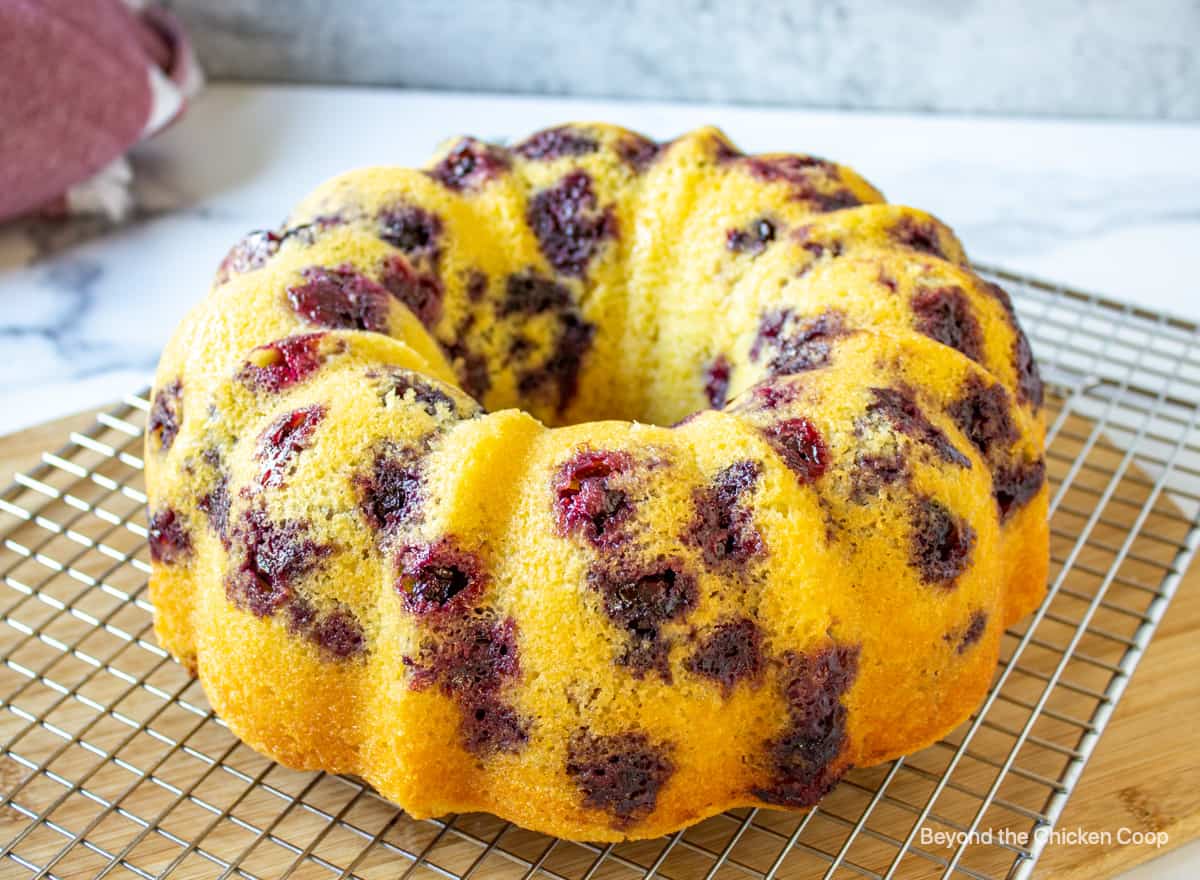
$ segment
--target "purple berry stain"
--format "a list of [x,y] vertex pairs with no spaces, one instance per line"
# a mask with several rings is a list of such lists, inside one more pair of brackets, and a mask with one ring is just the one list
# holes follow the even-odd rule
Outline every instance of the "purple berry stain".
[[481,563],[475,554],[460,548],[452,538],[444,537],[432,543],[404,548],[399,555],[399,575],[395,587],[407,612],[421,617],[446,613],[458,613],[466,610],[482,591],[486,580]]
[[704,373],[704,388],[705,394],[711,408],[720,409],[726,404],[732,370],[732,366],[725,353],[719,353],[706,367]]
[[943,259],[948,259],[941,243],[936,224],[931,220],[920,220],[910,215],[905,215],[893,226],[892,233],[893,239],[898,243],[911,249]]
[[563,275],[580,278],[584,277],[588,265],[606,239],[615,238],[617,234],[616,218],[610,207],[600,208],[593,190],[592,179],[585,171],[577,170],[569,173],[553,186],[534,194],[529,203],[526,218],[538,241],[542,253],[553,268]]
[[483,757],[500,752],[516,752],[527,742],[530,725],[500,694],[505,685],[518,679],[520,673],[516,623],[511,617],[499,622],[489,615],[481,617],[456,618],[440,622],[432,628],[432,639],[415,659],[404,658],[410,669],[410,688],[420,691],[435,685],[458,704],[460,715],[459,730],[464,748],[472,754]]
[[969,469],[971,465],[970,459],[955,447],[943,431],[932,423],[918,405],[913,391],[909,388],[885,388],[871,387],[872,402],[867,407],[868,414],[878,414],[887,419],[894,430],[933,449],[940,459],[950,464]]
[[913,297],[911,303],[916,329],[931,338],[960,352],[976,362],[983,361],[983,333],[970,302],[963,290],[955,285],[919,290]]
[[148,522],[148,542],[151,559],[156,563],[175,564],[184,560],[191,554],[192,546],[190,535],[181,516],[171,507],[163,507],[151,515]]
[[510,158],[502,148],[470,138],[462,138],[439,163],[429,170],[428,175],[455,192],[475,190],[506,172],[510,166]]
[[608,618],[628,636],[625,650],[619,659],[620,664],[628,667],[638,678],[653,670],[668,682],[671,677],[667,662],[670,643],[660,632],[665,623],[681,621],[696,604],[698,596],[695,580],[677,560],[649,563],[618,559],[592,569],[588,577],[588,586],[600,593],[604,610]]
[[647,170],[664,147],[640,135],[629,133],[619,139],[615,148],[618,155],[624,163],[637,173],[641,173]]
[[171,448],[178,434],[183,420],[182,381],[177,378],[159,388],[154,397],[148,417],[147,428],[149,435],[157,441],[159,451],[166,452]]
[[813,317],[801,318],[788,307],[764,313],[750,352],[751,359],[757,361],[765,355],[769,355],[766,366],[769,375],[773,376],[793,374],[826,366],[830,361],[835,340],[847,334],[842,313],[834,310],[827,310]]
[[1001,523],[1005,522],[1017,511],[1026,505],[1039,494],[1045,482],[1045,468],[1044,459],[1039,459],[999,465],[993,469],[993,493],[999,507]]
[[294,457],[308,447],[313,433],[326,414],[324,406],[316,404],[283,414],[264,430],[258,439],[254,456],[261,464],[259,482],[262,487],[277,487],[282,485],[287,468]]
[[386,289],[347,266],[337,268],[309,267],[303,271],[304,283],[287,288],[287,299],[296,313],[311,324],[331,329],[353,329],[387,333],[389,294]]
[[659,792],[675,770],[666,746],[652,742],[641,730],[609,735],[598,735],[581,728],[569,739],[566,763],[566,773],[575,780],[587,806],[607,812],[613,817],[616,827],[622,827],[651,813],[655,808]]
[[814,805],[833,787],[846,768],[835,770],[833,765],[845,746],[847,711],[841,700],[854,682],[858,670],[859,648],[840,645],[832,645],[811,653],[789,652],[783,656],[779,680],[789,719],[788,725],[780,736],[766,744],[773,777],[769,785],[755,790],[754,794],[765,802],[781,806],[806,807]]
[[751,175],[766,182],[779,182],[787,185],[790,191],[789,198],[796,201],[806,201],[812,203],[816,210],[825,212],[839,210],[860,205],[862,201],[840,183],[837,165],[828,161],[810,156],[794,155],[749,156],[741,160]]
[[1000,383],[989,383],[973,375],[964,385],[962,396],[949,405],[948,410],[955,423],[985,459],[991,459],[994,453],[1001,453],[1019,438],[1019,432],[1012,418],[1009,394]]
[[775,240],[776,234],[776,226],[770,219],[763,217],[754,221],[744,228],[729,229],[726,234],[726,247],[731,252],[756,256],[762,253],[771,242]]
[[948,589],[953,588],[958,577],[971,565],[976,535],[971,525],[957,516],[941,502],[927,497],[919,497],[913,503],[909,558],[924,583]]
[[238,380],[250,388],[276,393],[301,382],[318,369],[322,365],[321,342],[325,334],[316,333],[288,337],[253,349],[251,355],[237,375]]
[[812,483],[824,474],[829,464],[829,452],[821,433],[808,418],[797,417],[778,422],[761,430],[767,441],[802,484]]
[[424,209],[414,205],[404,205],[380,212],[378,236],[384,241],[399,249],[412,258],[427,258],[436,263],[439,256],[439,242],[442,231],[442,223],[439,217]]
[[627,452],[583,450],[561,465],[555,474],[552,484],[559,535],[580,535],[595,546],[612,547],[620,540],[622,526],[632,515],[633,505],[626,492],[615,484],[633,468],[633,459]]
[[410,309],[425,328],[432,328],[442,314],[444,295],[444,288],[440,280],[436,276],[415,271],[405,257],[396,256],[385,260],[380,281],[383,287],[400,302]]
[[304,638],[317,646],[326,658],[334,660],[345,660],[365,653],[367,645],[366,637],[361,624],[350,610],[340,604],[327,613],[321,614],[304,596],[294,595],[286,605],[286,620],[289,631]]
[[393,531],[399,527],[414,520],[419,511],[422,498],[421,477],[416,463],[396,453],[382,452],[376,455],[371,473],[358,479],[363,512],[367,519],[374,528],[386,532]]
[[752,511],[740,503],[743,496],[752,492],[758,480],[761,467],[751,459],[732,463],[716,475],[711,484],[697,488],[693,494],[695,513],[683,540],[699,548],[706,567],[715,570],[740,570],[753,558],[763,552],[763,540],[754,525]]
[[760,678],[764,662],[761,631],[754,621],[747,618],[736,618],[718,623],[703,639],[697,649],[685,662],[685,666],[689,671],[716,682],[721,688],[727,697],[740,681],[754,681]]
[[307,536],[308,530],[304,523],[296,520],[272,521],[263,509],[253,508],[244,513],[233,529],[234,558],[240,558],[239,564],[226,578],[226,595],[235,605],[260,617],[272,615],[287,604],[294,596],[294,583],[310,571],[333,550],[330,546],[318,544]]
[[564,157],[577,157],[595,152],[599,146],[594,137],[574,126],[565,125],[539,131],[513,147],[513,152],[527,160],[551,160]]

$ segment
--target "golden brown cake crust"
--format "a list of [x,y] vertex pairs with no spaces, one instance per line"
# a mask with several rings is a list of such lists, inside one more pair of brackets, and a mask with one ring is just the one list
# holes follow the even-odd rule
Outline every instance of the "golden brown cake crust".
[[208,296],[189,314],[161,357],[145,444],[155,629],[160,642],[199,677],[214,709],[247,744],[290,767],[359,775],[417,818],[478,809],[557,836],[600,841],[659,836],[735,806],[811,807],[846,772],[922,748],[964,721],[987,690],[1004,628],[1032,610],[1044,595],[1049,550],[1040,379],[1006,293],[973,274],[953,233],[927,213],[891,204],[852,170],[806,155],[745,156],[711,128],[660,145],[613,125],[579,124],[539,132],[509,149],[460,138],[423,169],[370,168],[320,186],[278,230],[251,234],[229,253]]

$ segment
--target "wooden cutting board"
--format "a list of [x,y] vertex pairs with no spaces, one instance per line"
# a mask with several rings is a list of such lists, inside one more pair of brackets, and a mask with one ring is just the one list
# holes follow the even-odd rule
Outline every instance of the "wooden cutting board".
[[[1091,880],[1112,876],[1200,836],[1200,762],[1195,755],[1200,744],[1200,565],[1188,572],[1151,645],[1136,672],[1059,822],[1059,829],[1107,832],[1116,840],[1119,829],[1147,832],[1166,832],[1170,839],[1161,850],[1145,845],[1047,845],[1035,876],[1068,880]],[[36,466],[42,451],[57,449],[71,431],[82,430],[94,422],[94,409],[0,438],[0,486],[9,484],[14,473]]]

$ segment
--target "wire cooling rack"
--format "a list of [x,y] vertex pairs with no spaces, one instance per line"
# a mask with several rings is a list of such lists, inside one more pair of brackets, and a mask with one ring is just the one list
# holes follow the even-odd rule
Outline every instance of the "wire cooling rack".
[[[1048,380],[1048,470],[1052,483],[1052,565],[1049,597],[1036,614],[1007,633],[992,689],[972,719],[932,748],[880,767],[853,771],[819,807],[806,814],[737,809],[662,840],[603,846],[554,840],[481,814],[414,821],[355,779],[285,770],[241,745],[212,713],[198,685],[154,642],[148,598],[141,447],[147,400],[137,395],[104,414],[0,495],[0,875],[25,877],[256,878],[641,878],[974,877],[1027,878],[1197,547],[1200,504],[1200,349],[1194,324],[995,270],[984,272],[1010,289]],[[927,844],[932,829],[946,836]]]

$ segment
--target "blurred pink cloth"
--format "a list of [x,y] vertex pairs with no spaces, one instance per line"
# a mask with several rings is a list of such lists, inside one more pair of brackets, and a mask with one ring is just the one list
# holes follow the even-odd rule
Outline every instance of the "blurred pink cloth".
[[203,80],[186,38],[173,18],[159,7],[123,0],[0,0],[0,220],[28,213],[104,213],[119,219],[130,209],[131,170],[123,157],[130,147],[172,122]]

